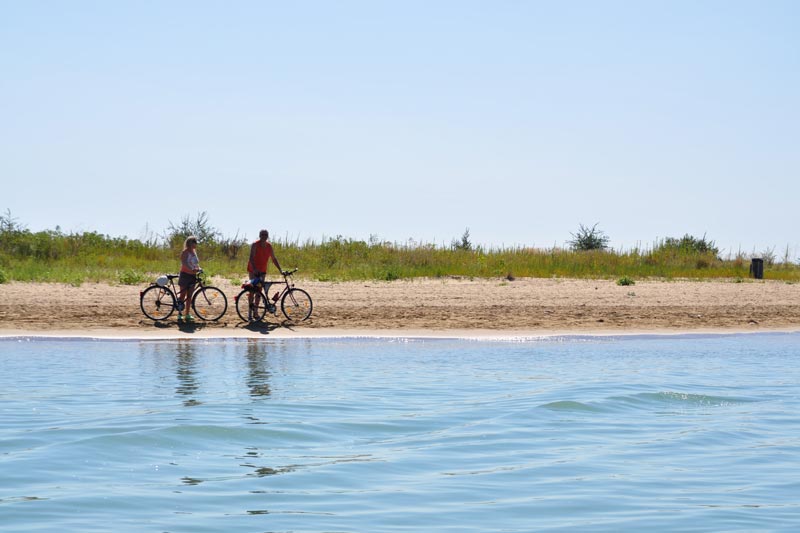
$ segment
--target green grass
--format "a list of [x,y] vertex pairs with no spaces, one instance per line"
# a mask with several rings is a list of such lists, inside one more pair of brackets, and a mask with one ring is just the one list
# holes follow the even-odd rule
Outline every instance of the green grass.
[[[749,260],[742,257],[722,259],[710,251],[700,251],[683,247],[655,245],[651,250],[636,249],[627,251],[602,250],[576,251],[558,248],[540,249],[519,247],[496,249],[450,247],[413,243],[366,242],[339,237],[322,241],[291,242],[273,241],[276,254],[284,268],[300,267],[299,277],[328,281],[365,280],[391,280],[423,277],[518,278],[522,277],[615,279],[676,278],[704,279],[723,278],[742,280],[749,277]],[[33,233],[23,229],[0,231],[0,281],[26,281],[55,282],[79,285],[84,282],[104,282],[134,285],[144,284],[162,273],[176,273],[179,265],[180,246],[108,237],[96,233],[66,234],[56,231]],[[234,281],[246,277],[247,245],[231,246],[231,240],[219,242],[211,241],[200,244],[198,251],[204,271]],[[765,278],[794,282],[800,279],[800,268],[791,262],[765,267]]]

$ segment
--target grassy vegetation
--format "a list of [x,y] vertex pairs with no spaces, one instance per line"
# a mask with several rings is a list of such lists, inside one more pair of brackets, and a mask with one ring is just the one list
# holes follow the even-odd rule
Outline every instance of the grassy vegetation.
[[[726,259],[720,258],[713,242],[688,236],[656,242],[652,248],[616,251],[605,248],[595,250],[514,248],[486,249],[470,244],[468,229],[461,239],[446,247],[412,242],[403,244],[383,242],[374,237],[368,242],[340,237],[320,241],[292,242],[273,240],[276,254],[285,268],[300,267],[299,276],[326,281],[353,280],[389,280],[413,278],[458,276],[480,278],[501,277],[510,280],[522,277],[546,277],[624,279],[626,285],[643,278],[728,278],[742,281],[749,277],[749,258],[741,254]],[[89,281],[137,285],[147,283],[161,273],[176,272],[179,265],[178,258],[184,237],[191,233],[206,235],[197,249],[205,272],[235,281],[245,278],[248,244],[241,238],[223,238],[209,226],[204,212],[193,221],[187,217],[181,224],[171,226],[163,236],[145,241],[112,237],[91,232],[65,234],[58,229],[31,233],[8,215],[0,216],[0,283],[13,280],[68,283],[74,285]],[[767,265],[764,278],[800,281],[800,266],[785,260]],[[204,228],[192,227],[198,223],[205,224]]]

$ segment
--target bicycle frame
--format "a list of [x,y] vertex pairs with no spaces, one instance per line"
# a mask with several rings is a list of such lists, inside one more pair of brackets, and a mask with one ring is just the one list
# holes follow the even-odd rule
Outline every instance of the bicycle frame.
[[[268,281],[264,279],[260,279],[258,283],[253,285],[254,289],[253,292],[254,296],[259,295],[266,298],[267,301],[274,303],[280,300],[289,290],[295,286],[293,281],[290,281],[290,277],[299,269],[296,268],[286,274],[283,274],[283,281]],[[269,296],[269,288],[273,285],[284,285],[277,297],[270,299]]]
[[[202,272],[198,272],[192,298],[184,303],[179,300],[180,292],[180,287],[176,285],[176,278],[180,278],[179,274],[168,274],[163,285],[156,283],[152,283],[146,288],[140,292],[140,305],[144,314],[155,321],[167,319],[176,309],[179,313],[186,308],[188,314],[192,308],[201,319],[215,321],[222,317],[227,309],[227,299],[221,290],[205,283],[202,277]],[[204,299],[200,305],[201,309],[197,308],[198,297],[202,294]],[[152,292],[153,297],[149,297],[146,304],[145,298],[148,298],[148,294],[155,290],[159,292]],[[219,304],[212,304],[212,302],[221,302],[221,313]],[[206,306],[214,305],[213,310]],[[208,294],[212,295],[210,300]]]
[[[284,281],[271,281],[261,280],[258,284],[254,285],[253,296],[257,295],[263,298],[268,302],[273,304],[281,299],[283,296],[291,287],[287,279],[282,280]],[[283,287],[277,295],[277,296],[270,298],[269,294],[270,290],[269,289],[274,285],[282,285]]]
[[[261,321],[267,312],[277,315],[277,309],[279,305],[285,317],[291,321],[297,320],[304,321],[310,316],[313,304],[310,295],[305,291],[296,287],[291,277],[298,269],[296,268],[291,271],[282,271],[283,280],[269,281],[261,278],[255,283],[246,283],[242,285],[242,290],[235,298],[237,314],[244,322]],[[280,286],[279,290],[270,298],[271,289],[273,285]]]
[[[165,288],[169,288],[172,292],[176,299],[176,303],[181,303],[178,299],[180,294],[180,287],[176,290],[175,280],[179,278],[179,274],[177,275],[168,275],[168,287],[165,286]],[[193,288],[193,293],[205,286],[203,282],[201,272],[196,275],[197,282]]]

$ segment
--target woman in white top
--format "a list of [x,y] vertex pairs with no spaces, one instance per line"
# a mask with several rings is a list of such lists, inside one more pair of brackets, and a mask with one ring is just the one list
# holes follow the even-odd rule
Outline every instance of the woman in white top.
[[[178,321],[185,320],[189,322],[195,321],[190,312],[190,305],[195,284],[197,283],[197,273],[201,270],[199,266],[199,259],[196,252],[197,244],[197,238],[194,236],[189,236],[185,241],[183,250],[180,257],[181,261],[181,267],[179,277],[179,285],[180,289],[178,297],[179,302],[183,305],[182,309],[179,305]],[[181,315],[183,310],[186,315]]]

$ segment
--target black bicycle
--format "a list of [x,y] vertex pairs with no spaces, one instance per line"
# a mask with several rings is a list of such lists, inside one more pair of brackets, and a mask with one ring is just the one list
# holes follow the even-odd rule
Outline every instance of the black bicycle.
[[[237,314],[244,322],[257,322],[263,320],[267,312],[277,316],[277,305],[279,300],[282,313],[291,322],[302,322],[309,318],[312,312],[313,304],[310,295],[304,290],[295,287],[291,277],[298,269],[280,272],[284,276],[284,281],[260,281],[255,284],[247,283],[242,285],[243,289],[235,298]],[[273,285],[282,286],[282,289],[276,291],[270,299],[269,294]]]
[[[169,318],[176,309],[182,311],[183,303],[177,301],[175,280],[180,276],[170,274],[161,276],[147,288],[140,292],[140,307],[145,316],[155,321],[161,321]],[[227,309],[227,298],[219,288],[203,284],[202,269],[197,275],[197,285],[192,297],[191,306],[197,316],[206,321],[217,321],[224,315]]]

